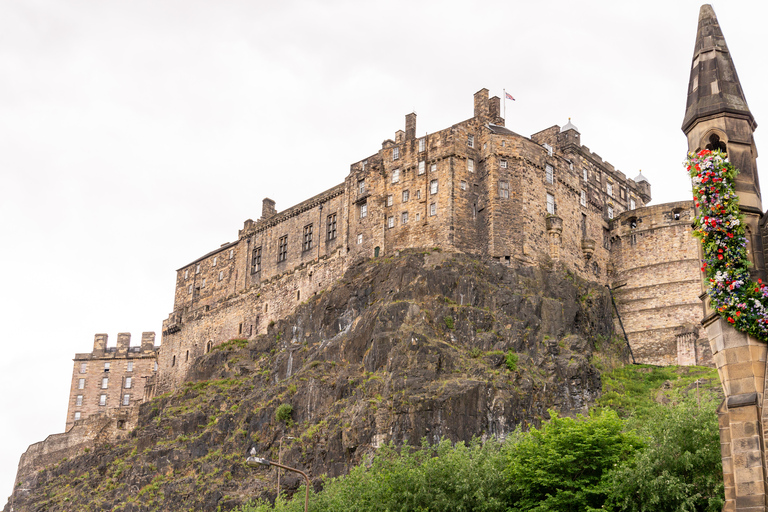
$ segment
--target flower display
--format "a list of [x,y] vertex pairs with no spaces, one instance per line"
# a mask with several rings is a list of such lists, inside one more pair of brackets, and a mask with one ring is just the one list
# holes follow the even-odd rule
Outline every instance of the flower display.
[[694,200],[698,212],[695,220],[693,234],[701,240],[703,257],[701,270],[705,273],[708,283],[707,292],[711,301],[711,307],[716,310],[722,318],[739,330],[759,339],[768,341],[768,286],[759,279],[757,283],[750,279],[746,232],[739,206],[739,199],[734,190],[734,181],[738,171],[721,151],[703,150],[696,154],[689,154],[685,166],[692,180]]

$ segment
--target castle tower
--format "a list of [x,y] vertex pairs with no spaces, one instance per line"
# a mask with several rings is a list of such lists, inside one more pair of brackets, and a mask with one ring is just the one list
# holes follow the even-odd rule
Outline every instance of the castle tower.
[[[759,228],[762,208],[756,162],[757,153],[752,134],[757,125],[748,107],[726,43],[711,5],[703,5],[700,10],[698,28],[689,83],[686,110],[682,128],[687,137],[689,152],[697,152],[703,149],[720,149],[726,152],[730,160],[740,171],[735,184],[746,225],[753,266],[753,279],[765,278],[764,260]],[[765,401],[766,344],[736,330],[708,307],[707,295],[701,294],[704,301],[704,325],[726,398],[718,410],[726,503],[723,511],[766,511],[768,494],[766,490],[766,434],[762,427],[768,418],[763,415],[768,411]]]

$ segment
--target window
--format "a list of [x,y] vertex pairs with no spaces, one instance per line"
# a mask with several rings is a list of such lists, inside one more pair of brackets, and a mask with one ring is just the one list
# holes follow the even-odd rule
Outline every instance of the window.
[[634,210],[636,208],[636,204],[634,199],[630,199],[630,210]]
[[218,258],[217,256],[213,258],[212,266],[214,266],[214,268],[217,264]]
[[123,406],[129,406],[130,404],[130,394],[127,394],[123,395]]
[[359,194],[365,194],[365,180],[359,180],[358,182]]
[[500,163],[500,167],[506,169],[508,167],[507,160],[501,160]]
[[158,369],[158,364],[156,361],[154,362],[153,371],[155,371],[155,373]]
[[278,262],[282,262],[286,261],[287,255],[287,235],[286,235],[279,238],[278,249]]
[[467,188],[467,182],[463,180],[461,180],[460,183],[460,189],[462,190],[466,190]]
[[334,214],[329,215],[327,219],[327,239],[332,240],[336,238],[337,220],[336,213],[332,213]]
[[588,181],[588,170],[585,168],[583,168],[583,179],[584,181]]
[[431,203],[430,206],[430,216],[435,216],[436,214],[436,203]]
[[127,363],[127,367],[126,371],[128,372],[132,372],[133,370],[133,361],[128,361]]
[[545,143],[541,146],[548,152],[548,156],[553,156],[553,147],[550,145],[546,143]]
[[367,217],[367,203],[365,204],[360,205],[360,217],[361,219]]
[[393,202],[393,195],[388,195],[386,199],[386,206],[392,206]]
[[218,280],[219,282],[223,280],[224,276],[224,271],[219,271],[218,278]]
[[230,260],[234,258],[234,249],[230,249],[229,254],[229,258]]
[[425,161],[420,161],[418,165],[418,175],[421,175],[425,173]]
[[553,195],[548,193],[546,195],[546,210],[548,214],[553,215],[555,214],[555,199]]
[[84,378],[80,378],[78,384],[78,389],[84,389],[85,385],[85,380]]
[[680,220],[680,212],[679,210],[675,210],[673,213],[673,216],[674,220]]
[[437,164],[433,163],[430,167],[430,172],[436,172],[437,170]]
[[625,199],[626,197],[625,189],[621,187],[620,188],[619,190],[621,199]]
[[546,177],[546,182],[552,185],[553,181],[553,167],[550,165],[546,165],[545,169]]
[[420,213],[416,213],[416,217],[415,219],[417,223],[420,219]]
[[358,234],[357,237],[357,245],[362,244],[363,240],[363,236],[362,234]]
[[402,193],[402,201],[403,203],[408,202],[409,198],[409,190],[404,190]]
[[184,279],[186,280],[188,279],[189,271],[187,268],[184,273]]
[[467,162],[467,171],[471,173],[475,172],[474,171],[474,160],[472,159],[468,159]]
[[77,395],[76,400],[76,406],[81,406],[83,402],[83,395]]
[[467,146],[473,148],[474,148],[474,135],[470,134],[469,134],[467,138]]
[[436,180],[432,180],[430,183],[430,194],[436,194],[438,191],[438,181]]
[[80,366],[80,372],[81,374],[86,373],[87,369],[87,363],[81,363]]
[[193,290],[193,286],[191,283],[188,287],[188,294],[192,294]]
[[393,151],[392,156],[393,154],[393,160],[395,160],[399,159],[400,155],[399,151],[399,147],[395,147],[394,149],[393,147]]
[[201,269],[200,264],[198,264],[196,265],[195,274],[199,274]]
[[74,414],[74,420],[77,421],[81,419],[81,413],[78,411],[77,410]]
[[172,362],[171,366],[174,367],[175,367],[176,361],[176,357],[174,354],[172,357]]
[[367,164],[367,160],[363,160],[361,163],[361,169],[364,171],[366,168]]
[[405,225],[406,224],[408,223],[408,216],[409,218],[408,212],[403,212],[401,216],[401,224]]
[[587,204],[587,200],[586,191],[582,190],[581,189],[580,196],[580,203],[582,206],[586,206]]
[[399,169],[395,169],[392,174],[392,183],[398,183],[399,181],[400,172]]
[[252,255],[252,273],[260,272],[261,268],[261,262],[262,248],[258,247],[254,249]]
[[508,199],[509,197],[509,182],[505,181],[499,181],[498,183],[499,193],[499,197],[503,199]]
[[104,406],[106,405],[106,401],[107,395],[105,394],[101,394],[99,398],[99,404],[100,406]]
[[125,380],[125,386],[124,386],[126,389],[130,389],[132,386],[132,377],[126,377]]
[[303,238],[303,250],[306,251],[311,249],[313,245],[313,225],[311,224],[304,227]]
[[613,187],[611,183],[607,183],[606,186],[606,191],[608,195],[612,197],[613,195]]
[[394,216],[389,216],[388,219],[388,223],[387,221],[388,228],[393,228],[394,226]]
[[420,189],[416,191],[416,198],[417,200],[421,198],[421,196]]
[[109,372],[110,368],[110,364],[109,362],[105,362],[104,365],[104,372]]
[[609,207],[608,205],[607,210],[608,219],[613,219],[614,215],[613,209],[610,205]]
[[108,381],[109,381],[108,377],[103,377],[105,378],[102,378],[101,388],[103,389],[107,389],[108,387]]
[[419,147],[418,151],[420,152],[424,152],[426,148],[426,145],[425,138],[421,138],[420,140],[419,138]]
[[506,141],[502,140],[502,147],[505,147],[506,145]]
[[205,288],[206,284],[206,278],[203,278],[201,286],[201,288]]

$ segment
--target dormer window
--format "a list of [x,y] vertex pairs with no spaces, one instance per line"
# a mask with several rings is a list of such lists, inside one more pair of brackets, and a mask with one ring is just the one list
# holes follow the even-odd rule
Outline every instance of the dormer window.
[[547,149],[548,156],[553,156],[553,147],[550,145],[546,143],[542,144],[542,146],[546,151]]

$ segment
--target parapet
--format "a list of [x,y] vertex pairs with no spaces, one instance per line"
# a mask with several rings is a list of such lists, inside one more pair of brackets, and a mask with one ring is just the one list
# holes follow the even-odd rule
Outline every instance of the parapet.
[[130,347],[131,333],[118,333],[117,346],[113,348],[107,348],[108,335],[103,333],[95,334],[94,339],[93,351],[89,354],[77,354],[76,359],[103,358],[108,354],[110,358],[115,357],[126,357],[130,353],[135,353],[152,354],[156,349],[154,344],[156,336],[154,332],[142,332],[141,346],[134,347]]

